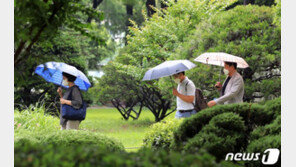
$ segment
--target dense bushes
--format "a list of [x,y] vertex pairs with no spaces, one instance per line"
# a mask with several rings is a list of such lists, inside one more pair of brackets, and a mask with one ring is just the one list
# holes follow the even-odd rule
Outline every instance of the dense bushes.
[[[260,138],[251,142],[248,146],[246,150],[248,151],[246,152],[263,153],[264,153],[265,150],[269,148],[279,148],[277,149],[281,150],[281,135],[279,134],[275,135],[267,135]],[[256,167],[260,166],[260,161],[249,161],[251,162],[246,162],[246,166],[247,165],[251,167]],[[277,163],[272,166],[279,167],[281,166],[281,153],[277,162]]]
[[213,117],[209,123],[203,127],[201,131],[191,139],[190,139],[183,149],[190,152],[195,152],[200,149],[204,149],[219,159],[223,159],[227,153],[232,152],[238,152],[243,144],[244,145],[246,129],[244,123],[243,119],[239,115],[232,113],[224,113]]
[[34,143],[47,143],[62,146],[62,145],[67,146],[87,145],[97,146],[101,148],[102,149],[107,149],[111,151],[123,151],[124,149],[123,145],[115,140],[100,134],[93,132],[78,130],[80,131],[71,130],[68,130],[64,131],[58,131],[49,133],[45,132],[37,133],[33,133],[27,132],[15,137],[15,145],[18,145],[24,141],[28,141]]
[[235,113],[241,116],[245,123],[245,126],[248,128],[247,131],[253,130],[251,129],[255,126],[257,126],[264,125],[271,122],[274,114],[269,112],[265,112],[264,107],[264,106],[256,104],[246,103],[241,104],[221,105],[215,107],[206,109],[199,112],[193,116],[183,121],[179,128],[175,131],[174,136],[174,142],[181,144],[182,143],[188,139],[193,137],[201,131],[203,127],[209,123],[214,116],[224,113],[231,112]]
[[169,166],[173,167],[188,166],[213,167],[223,167],[228,166],[230,167],[235,165],[228,162],[222,162],[219,164],[215,162],[215,158],[207,153],[197,154],[185,154],[174,152],[169,153],[165,151],[161,150],[157,151],[153,151],[148,149],[143,149],[136,153],[116,152],[111,152],[107,150],[94,146],[85,145],[81,145],[73,147],[62,146],[53,144],[33,144],[24,140],[21,144],[15,146],[15,166],[29,167],[50,166],[59,166],[63,167],[74,166],[81,166],[85,167],[96,166],[107,166],[140,167],[146,167],[155,166],[160,167]]
[[268,125],[258,127],[250,134],[251,140],[255,140],[262,137],[269,135],[276,135],[281,133],[281,116],[279,116],[270,124],[266,124]]
[[172,120],[168,120],[153,124],[151,127],[150,131],[147,132],[145,138],[143,139],[144,147],[146,147],[156,149],[163,149],[168,150],[171,143],[173,139],[173,131],[175,131],[182,121],[184,119],[170,119]]
[[[217,106],[203,110],[196,114],[184,120],[174,132],[174,138],[170,145],[170,149],[173,150],[183,151],[193,153],[199,152],[201,150],[205,150],[209,153],[215,156],[218,161],[225,159],[226,153],[247,152],[258,152],[262,153],[269,148],[276,148],[280,149],[281,118],[280,114],[281,107],[280,98],[265,102],[263,105],[247,103]],[[255,166],[252,162],[248,162],[248,164]]]

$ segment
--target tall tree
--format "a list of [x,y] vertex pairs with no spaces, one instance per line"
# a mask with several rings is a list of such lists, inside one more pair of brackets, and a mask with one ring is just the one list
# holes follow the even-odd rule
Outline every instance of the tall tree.
[[96,17],[102,19],[103,15],[88,7],[79,2],[81,0],[49,0],[45,1],[39,0],[16,0],[14,10],[14,32],[15,36],[14,41],[15,46],[14,61],[14,65],[17,66],[21,64],[25,60],[29,58],[31,49],[35,43],[43,39],[47,39],[54,36],[59,28],[65,25],[74,29],[81,32],[82,34],[91,36],[86,29],[89,25],[86,24],[78,18],[76,17],[78,12],[86,13],[89,16]]

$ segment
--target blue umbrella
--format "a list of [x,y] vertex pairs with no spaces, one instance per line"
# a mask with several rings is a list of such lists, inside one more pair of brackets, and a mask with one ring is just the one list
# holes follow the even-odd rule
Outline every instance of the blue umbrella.
[[76,77],[75,84],[76,85],[81,89],[79,90],[87,91],[91,84],[86,76],[80,71],[74,67],[69,65],[65,63],[59,62],[47,62],[47,63],[39,65],[37,67],[34,72],[44,78],[47,82],[50,82],[63,87],[68,88],[68,86],[66,86],[62,85],[63,78],[62,76],[62,72],[64,72],[72,75]]
[[157,79],[162,77],[169,76],[194,68],[196,65],[188,60],[172,60],[170,61],[166,61],[162,63],[147,71],[144,76],[142,80],[144,81],[146,80],[150,80]]

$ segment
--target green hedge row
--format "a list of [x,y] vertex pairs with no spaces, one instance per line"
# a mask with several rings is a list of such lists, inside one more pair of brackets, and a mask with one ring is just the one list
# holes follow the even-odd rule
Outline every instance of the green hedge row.
[[[175,131],[173,141],[171,141],[170,147],[172,150],[183,151],[193,153],[197,152],[201,149],[203,149],[215,156],[218,161],[223,160],[228,153],[232,152],[232,153],[248,151],[255,151],[263,153],[264,150],[270,148],[276,148],[280,149],[281,118],[281,99],[278,98],[270,101],[268,101],[263,105],[247,103],[217,106],[212,108],[209,108],[198,113],[189,118],[185,119]],[[254,165],[251,162],[247,164]]]
[[102,149],[106,149],[110,151],[124,151],[124,149],[123,145],[119,142],[115,140],[105,136],[98,133],[88,131],[78,130],[80,131],[72,130],[64,130],[66,131],[62,131],[50,132],[48,133],[44,131],[42,132],[38,132],[30,133],[29,131],[25,131],[20,135],[16,136],[14,142],[16,147],[24,142],[29,142],[33,144],[51,144],[68,147],[73,146],[75,147],[81,145],[85,145],[94,146],[98,147]]
[[199,149],[203,149],[207,150],[210,154],[214,155],[219,159],[223,159],[227,153],[232,152],[239,152],[242,145],[245,145],[245,137],[246,130],[243,119],[238,115],[234,113],[228,112],[230,113],[224,113],[213,117],[209,123],[209,124],[205,125],[199,133],[192,138],[188,140],[188,141],[184,148],[185,151],[194,153],[198,151]]
[[[153,125],[150,131],[144,140],[147,146],[158,149],[163,148],[167,150],[189,153],[197,153],[201,150],[204,150],[215,157],[217,161],[223,160],[228,153],[244,152],[249,151],[258,151],[262,152],[266,149],[271,148],[280,148],[281,118],[281,97],[261,104],[243,103],[240,104],[224,105],[217,106],[203,110],[196,114],[177,123],[171,122],[164,122]],[[276,144],[269,142],[270,141],[277,141]],[[250,161],[248,165],[254,165]]]
[[[266,149],[271,148],[279,148],[277,149],[281,150],[281,135],[279,134],[275,134],[277,135],[268,135],[260,138],[251,142],[248,146],[245,152],[256,153],[260,152],[259,153],[263,154]],[[245,165],[249,167],[255,167],[262,166],[261,162],[259,161],[250,161],[245,163]],[[274,167],[280,167],[281,165],[281,159],[280,156],[276,164],[272,165]],[[280,155],[281,157],[281,154]]]
[[244,122],[246,127],[252,128],[255,126],[259,126],[264,125],[271,122],[274,116],[274,114],[265,109],[264,106],[257,104],[248,103],[244,103],[242,104],[221,105],[211,108],[210,108],[203,110],[182,122],[182,123],[179,127],[174,133],[174,140],[175,144],[180,144],[184,142],[193,137],[201,131],[203,127],[209,123],[212,118],[220,114],[230,112],[238,114],[242,119]]
[[162,150],[141,149],[137,153],[117,152],[111,152],[108,150],[95,146],[85,145],[69,146],[53,144],[33,143],[23,140],[19,144],[15,146],[15,166],[30,167],[51,166],[58,167],[71,167],[75,166],[84,167],[98,166],[123,167],[152,167],[150,166],[165,167],[169,166],[172,167],[188,166],[211,167],[231,167],[238,166],[228,162],[217,163],[214,157],[206,153],[196,154],[187,154],[176,152],[169,152]]

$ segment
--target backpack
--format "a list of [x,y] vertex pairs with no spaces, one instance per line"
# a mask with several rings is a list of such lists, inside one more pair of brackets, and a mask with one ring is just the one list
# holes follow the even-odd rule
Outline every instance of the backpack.
[[[201,90],[197,88],[196,87],[195,94],[195,103],[196,104],[192,103],[194,106],[194,110],[195,108],[196,112],[200,111],[208,107],[207,104],[206,100],[203,95]],[[187,82],[185,86],[185,89],[187,95],[187,86],[189,82]]]

